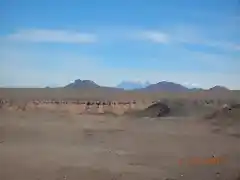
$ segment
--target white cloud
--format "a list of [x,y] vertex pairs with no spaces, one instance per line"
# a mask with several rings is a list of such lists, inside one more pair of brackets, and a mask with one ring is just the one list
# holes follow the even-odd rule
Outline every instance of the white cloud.
[[201,87],[200,84],[196,83],[185,82],[181,84],[183,85],[190,88],[197,88]]
[[192,25],[187,25],[185,26],[180,26],[174,27],[170,30],[164,31],[167,33],[163,33],[160,31],[156,30],[151,31],[147,31],[143,33],[143,37],[156,43],[164,43],[168,42],[174,44],[184,44],[201,45],[203,46],[216,48],[224,50],[236,51],[240,51],[240,43],[236,38],[232,41],[227,40],[230,33],[233,37],[233,33],[239,40],[239,35],[233,32],[227,32],[227,30],[223,32],[220,32],[221,36],[222,37],[216,36],[215,37],[214,32],[211,32],[207,30],[203,31],[200,27],[190,26]]
[[205,31],[200,28],[201,27],[196,27],[192,25],[179,25],[174,27],[165,29],[163,33],[161,29],[157,29],[149,31],[137,31],[134,33],[138,35],[138,39],[143,40],[147,40],[153,43],[162,44],[168,43],[180,45],[183,44],[187,44],[200,45],[208,47],[212,47],[225,50],[236,51],[240,51],[240,43],[224,40],[228,35],[226,34],[222,35],[223,38],[219,40],[219,38],[214,37],[214,35],[206,30]]
[[21,41],[34,42],[39,43],[43,42],[58,43],[93,43],[97,41],[97,39],[96,35],[88,33],[81,33],[76,31],[64,30],[58,30],[38,29],[29,29],[27,30],[21,30],[15,33],[11,34],[7,36],[7,39]]
[[138,32],[138,36],[140,39],[147,40],[148,40],[155,43],[168,43],[169,41],[170,40],[168,35],[162,32],[158,31],[143,31],[139,33]]
[[[196,23],[197,24],[178,24],[171,26],[164,26],[152,29],[135,27],[133,26],[126,27],[118,26],[117,27],[113,26],[98,28],[98,33],[104,41],[116,42],[129,40],[138,41],[147,41],[151,43],[158,44],[167,44],[180,46],[184,44],[194,45],[198,45],[202,46],[215,48],[220,50],[239,51],[240,49],[239,34],[236,28],[225,26],[210,26],[202,26]],[[236,37],[238,38],[231,38]]]
[[204,45],[211,47],[223,49],[233,51],[240,51],[240,44],[231,42],[223,41],[206,40],[205,40],[203,40],[202,43],[198,43]]

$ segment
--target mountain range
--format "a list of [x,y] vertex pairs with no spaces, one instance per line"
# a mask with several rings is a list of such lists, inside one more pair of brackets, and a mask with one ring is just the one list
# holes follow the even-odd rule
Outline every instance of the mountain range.
[[[101,86],[97,84],[93,81],[89,80],[82,80],[78,79],[73,82],[63,87],[66,88],[105,88],[118,90],[122,89],[123,90],[137,90],[147,92],[167,91],[168,92],[183,92],[192,91],[205,90],[201,88],[189,88],[177,83],[165,81],[162,81],[155,84],[151,84],[148,82],[143,83],[139,82],[129,81],[124,81],[115,87],[107,87]],[[225,87],[216,85],[208,90],[222,92],[228,91],[230,90]]]

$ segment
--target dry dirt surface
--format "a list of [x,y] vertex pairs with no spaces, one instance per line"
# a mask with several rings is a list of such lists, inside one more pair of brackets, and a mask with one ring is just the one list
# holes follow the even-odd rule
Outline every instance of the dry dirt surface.
[[[28,112],[0,111],[0,179],[3,180],[236,180],[240,171],[240,138],[221,133],[213,133],[211,124],[191,117],[174,117],[152,118],[121,116],[76,115],[61,112],[61,113],[42,111]],[[222,160],[218,163],[210,163],[202,160],[211,158],[213,155]],[[198,158],[198,161],[192,162],[193,158]]]

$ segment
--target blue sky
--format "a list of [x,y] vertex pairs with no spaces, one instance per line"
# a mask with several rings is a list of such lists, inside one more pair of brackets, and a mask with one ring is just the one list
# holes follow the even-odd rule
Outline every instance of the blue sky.
[[123,80],[158,82],[164,80],[175,82],[190,86],[197,86],[208,88],[214,85],[224,85],[232,89],[240,89],[240,2],[236,0],[105,0],[54,0],[50,1],[42,0],[0,0],[0,86],[25,86],[30,87],[57,86],[64,85],[76,79],[90,79],[101,85],[110,86],[115,86]]

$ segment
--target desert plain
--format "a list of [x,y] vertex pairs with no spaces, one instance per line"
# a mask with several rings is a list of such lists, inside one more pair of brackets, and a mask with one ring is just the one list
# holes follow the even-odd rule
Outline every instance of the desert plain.
[[[240,180],[240,109],[237,105],[240,101],[240,92],[230,92],[226,93],[216,92],[200,92],[171,94],[167,93],[146,93],[131,91],[127,92],[123,91],[109,92],[101,90],[77,90],[55,89],[0,89],[1,102],[0,119],[0,180],[7,180]],[[169,105],[170,113],[159,117],[152,111],[147,111],[150,106],[159,101]],[[206,159],[217,158],[221,160],[211,162]]]

